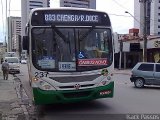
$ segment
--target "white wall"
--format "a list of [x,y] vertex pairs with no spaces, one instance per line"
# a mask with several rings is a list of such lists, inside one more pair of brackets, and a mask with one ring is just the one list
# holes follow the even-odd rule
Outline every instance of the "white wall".
[[158,28],[158,25],[160,25],[160,22],[158,22],[158,19],[160,19],[160,16],[157,14],[160,13],[160,11],[159,13],[160,9],[157,8],[160,6],[159,0],[153,0],[151,3],[151,11],[150,26],[150,31],[151,35],[158,35],[158,30],[160,33],[160,28]]
[[30,13],[30,11],[32,8],[36,8],[39,6],[30,6],[31,2],[31,1],[35,1],[42,2],[42,4],[40,3],[31,3],[37,5],[44,7],[47,7],[47,4],[48,0],[21,0],[21,20],[22,22],[21,26],[22,24],[21,28],[22,27],[21,31],[22,29],[21,36],[24,36],[25,34],[25,28],[26,24],[28,21],[28,17]]

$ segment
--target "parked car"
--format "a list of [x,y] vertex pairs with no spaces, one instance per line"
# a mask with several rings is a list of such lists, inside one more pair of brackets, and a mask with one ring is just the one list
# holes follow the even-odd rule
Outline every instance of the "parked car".
[[27,64],[27,61],[25,60],[21,60],[21,64]]
[[160,63],[156,63],[144,62],[141,62],[137,63],[131,71],[131,73],[132,73],[130,78],[131,82],[134,82],[135,87],[140,88],[145,86],[143,85],[160,85]]

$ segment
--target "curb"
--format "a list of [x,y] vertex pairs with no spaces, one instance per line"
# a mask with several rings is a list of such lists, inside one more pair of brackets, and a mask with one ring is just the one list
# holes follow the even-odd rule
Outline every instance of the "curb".
[[116,72],[112,74],[120,74],[127,75],[131,75],[131,73],[127,73],[123,72],[125,73],[120,72]]
[[27,108],[24,102],[24,100],[29,99],[27,95],[25,90],[24,89],[22,84],[19,78],[17,77],[15,78],[14,79],[14,84],[16,84],[17,85],[15,89],[17,94],[17,96],[20,102],[20,105],[23,111],[25,118],[25,120],[29,120],[29,114],[27,110]]
[[116,69],[114,69],[113,75],[114,74],[120,74],[127,75],[131,75],[131,69],[125,69],[127,70],[123,69],[122,70]]
[[[25,119],[22,120],[39,120],[38,119],[38,117],[36,112],[35,111],[35,106],[30,104],[33,104],[31,103],[30,102],[31,98],[30,100],[29,98],[26,91],[25,90],[22,84],[20,79],[16,76],[15,80],[14,78],[16,84],[17,84],[16,88],[16,92],[19,100],[21,102],[19,103],[23,111]],[[21,120],[23,119],[19,119]]]
[[9,77],[8,81],[4,81],[3,79],[2,72],[0,72],[1,85],[2,85],[1,89],[5,95],[6,97],[4,98],[2,94],[1,98],[2,97],[0,104],[1,102],[0,116],[0,120],[25,120],[23,111],[20,105],[19,104],[19,100],[17,99],[17,95],[15,90],[16,86],[14,79],[14,75],[13,77],[10,73],[9,76]]

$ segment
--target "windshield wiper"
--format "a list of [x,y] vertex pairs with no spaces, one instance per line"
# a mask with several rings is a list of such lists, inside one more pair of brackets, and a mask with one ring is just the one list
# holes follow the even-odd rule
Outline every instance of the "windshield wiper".
[[87,37],[93,30],[95,27],[91,27],[86,33],[82,35],[83,36],[78,39],[81,41]]
[[63,33],[59,31],[56,27],[52,26],[53,29],[64,41],[65,42],[67,43],[68,42],[67,39]]

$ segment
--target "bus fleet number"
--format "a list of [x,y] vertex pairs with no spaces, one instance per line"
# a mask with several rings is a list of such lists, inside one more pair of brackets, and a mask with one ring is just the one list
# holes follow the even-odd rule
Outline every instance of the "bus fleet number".
[[35,72],[35,77],[47,77],[48,73],[49,72]]

